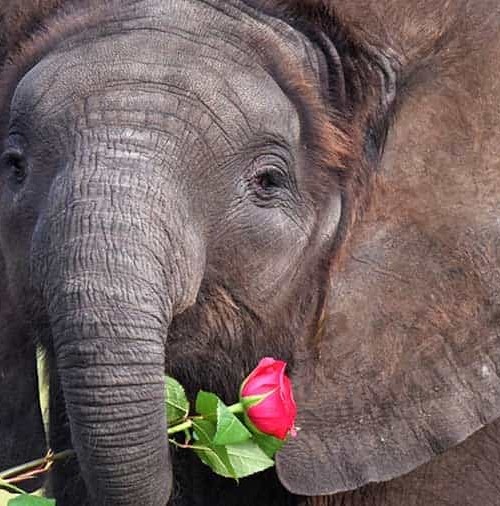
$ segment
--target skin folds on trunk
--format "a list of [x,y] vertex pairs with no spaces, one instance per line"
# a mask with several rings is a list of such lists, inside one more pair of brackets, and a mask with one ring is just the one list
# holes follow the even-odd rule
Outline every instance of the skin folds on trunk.
[[[170,280],[164,274],[165,248],[170,249],[169,242],[150,221],[154,199],[146,194],[136,174],[140,172],[133,156],[120,156],[116,153],[92,155],[84,166],[75,164],[64,172],[52,185],[53,198],[43,223],[38,229],[35,244],[41,245],[37,266],[45,304],[52,331],[55,360],[67,412],[72,440],[87,487],[92,495],[90,504],[112,506],[142,504],[164,506],[170,493],[171,477],[164,403],[165,340],[173,309],[172,291],[177,285],[178,264],[168,268]],[[71,504],[71,497],[62,496],[57,504]]]

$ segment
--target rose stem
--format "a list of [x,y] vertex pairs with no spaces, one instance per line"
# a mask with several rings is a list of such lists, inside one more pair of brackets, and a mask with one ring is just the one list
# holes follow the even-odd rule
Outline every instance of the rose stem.
[[229,406],[228,409],[231,413],[235,414],[244,412],[244,408],[242,403],[236,403],[236,404]]
[[[193,424],[192,419],[188,418],[188,419],[178,425],[174,425],[167,430],[167,434],[170,435],[185,431],[191,428]],[[240,403],[233,404],[235,405],[228,406],[228,410],[233,414],[240,413],[244,412],[244,406]],[[195,418],[205,418],[202,416],[198,416]]]
[[63,460],[75,454],[74,450],[66,450],[61,452],[35,460],[30,462],[7,470],[0,473],[0,480],[6,480],[10,478],[15,477],[18,475],[37,468],[52,462]]
[[180,432],[182,432],[192,427],[193,424],[191,419],[188,419],[184,422],[173,426],[168,429],[167,433],[170,435]]

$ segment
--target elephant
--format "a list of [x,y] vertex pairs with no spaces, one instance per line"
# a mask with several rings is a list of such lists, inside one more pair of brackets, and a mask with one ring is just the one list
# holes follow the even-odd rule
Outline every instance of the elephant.
[[[3,0],[0,12],[0,368],[2,406],[0,410],[0,466],[7,467],[42,455],[47,450],[75,449],[76,458],[53,466],[48,487],[60,506],[194,505],[361,506],[500,504],[500,270],[500,104],[499,100],[500,10],[497,0],[350,0]],[[287,361],[298,406],[299,433],[278,452],[275,469],[235,482],[217,477],[191,454],[168,446],[163,387],[165,372],[183,383],[191,400],[199,389],[214,391],[228,403],[236,402],[239,383],[264,355]],[[47,442],[37,397],[36,349],[43,351],[49,369],[50,416]]]

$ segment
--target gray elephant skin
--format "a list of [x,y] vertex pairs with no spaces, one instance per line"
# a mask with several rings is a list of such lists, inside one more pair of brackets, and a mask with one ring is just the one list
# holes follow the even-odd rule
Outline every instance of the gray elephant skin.
[[[404,505],[500,505],[500,457],[500,216],[500,7],[497,0],[353,0],[349,2],[318,0],[1,0],[0,15],[0,469],[15,465],[53,451],[74,448],[77,457],[53,467],[49,487],[59,506]],[[215,391],[229,403],[234,402],[240,382],[264,355],[287,360],[295,389],[301,432],[278,453],[276,469],[235,483],[215,476],[191,454],[168,447],[163,393],[165,371],[184,383],[191,399],[199,389]],[[50,374],[50,430],[46,442],[37,398],[36,348],[44,351]]]

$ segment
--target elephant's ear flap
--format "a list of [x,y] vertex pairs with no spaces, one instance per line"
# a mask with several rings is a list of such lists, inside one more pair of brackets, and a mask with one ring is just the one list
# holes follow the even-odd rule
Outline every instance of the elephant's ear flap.
[[425,84],[414,88],[401,107],[391,132],[373,190],[375,198],[372,206],[353,228],[349,241],[344,244],[343,262],[333,264],[327,301],[325,329],[318,343],[305,338],[298,350],[292,380],[296,389],[299,435],[289,440],[277,457],[278,476],[286,488],[299,495],[325,495],[355,489],[367,483],[389,480],[408,472],[458,443],[500,416],[500,241],[498,213],[500,206],[500,119],[498,107],[498,65],[484,66],[482,61],[500,61],[500,42],[494,37],[482,39],[481,49],[452,59],[445,55],[452,68],[442,77],[441,86]]
[[[367,227],[360,241],[367,241],[353,249],[350,261],[343,271],[335,275],[328,328],[319,347],[318,357],[298,360],[293,378],[299,412],[297,424],[300,428],[298,436],[290,439],[278,456],[277,468],[280,481],[291,492],[302,495],[325,495],[355,489],[368,483],[386,481],[406,473],[462,441],[500,415],[500,340],[499,336],[500,308],[487,279],[481,279],[470,251],[456,251],[452,241],[454,233],[442,230],[431,237],[402,227]],[[491,273],[497,268],[490,265]]]

